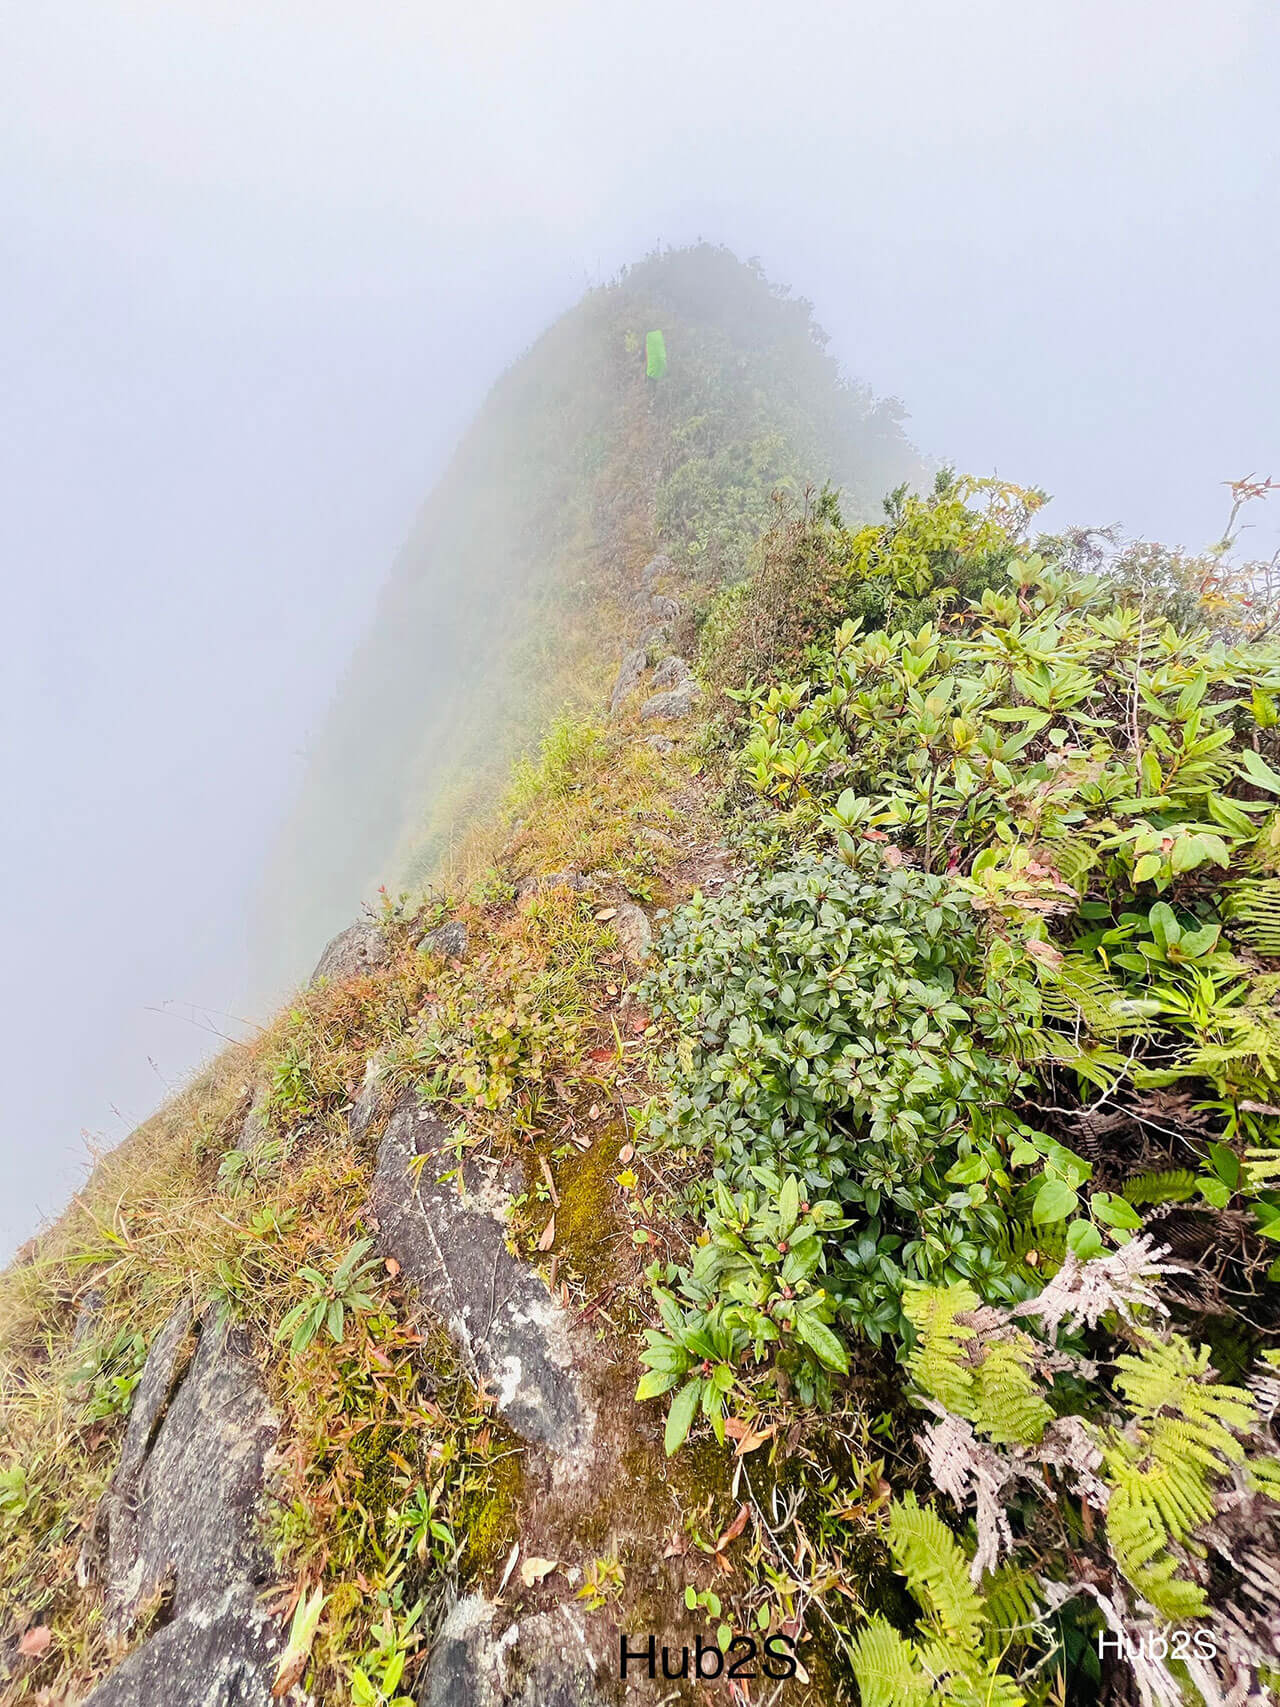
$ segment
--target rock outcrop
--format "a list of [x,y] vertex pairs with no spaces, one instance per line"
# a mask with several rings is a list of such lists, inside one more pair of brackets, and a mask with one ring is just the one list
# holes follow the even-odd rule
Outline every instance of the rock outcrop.
[[508,1252],[502,1187],[465,1168],[457,1184],[458,1163],[449,1148],[449,1129],[424,1112],[412,1093],[398,1103],[380,1143],[371,1201],[382,1252],[398,1262],[401,1274],[448,1329],[476,1378],[484,1380],[501,1416],[518,1435],[551,1455],[556,1476],[570,1479],[586,1468],[593,1430],[593,1416],[575,1362],[569,1318],[532,1267]]
[[699,690],[691,678],[676,687],[653,695],[642,705],[640,715],[643,720],[675,720],[685,718],[691,714]]
[[675,566],[670,556],[666,554],[659,554],[649,560],[640,572],[640,580],[643,586],[650,588],[664,575],[674,572]]
[[624,653],[610,700],[610,713],[615,716],[638,685],[648,664],[648,654],[645,646],[641,645]]
[[653,934],[649,918],[639,906],[631,902],[622,902],[617,908],[611,926],[627,960],[634,965],[644,961],[652,944]]
[[390,948],[384,933],[376,924],[357,922],[334,937],[326,947],[309,981],[312,985],[325,978],[335,982],[350,978],[383,965],[390,957]]
[[270,1579],[270,1558],[258,1535],[258,1508],[267,1458],[278,1430],[255,1364],[236,1334],[216,1325],[210,1313],[198,1321],[185,1301],[172,1313],[152,1346],[135,1397],[119,1466],[99,1509],[94,1541],[103,1574],[107,1631],[114,1640],[125,1641],[139,1625],[157,1619],[160,1626],[118,1664],[87,1698],[88,1707],[272,1707],[271,1685],[283,1637],[258,1602],[261,1589]]
[[552,888],[563,886],[578,892],[588,891],[592,885],[583,873],[573,870],[564,870],[543,874],[526,876],[515,884],[516,901],[523,902]]
[[420,1707],[610,1707],[622,1699],[621,1685],[609,1673],[606,1658],[592,1654],[578,1613],[569,1606],[523,1618],[499,1631],[501,1616],[495,1603],[478,1594],[458,1601],[440,1629],[419,1699]]
[[470,941],[468,928],[464,921],[454,919],[447,922],[426,933],[417,944],[419,950],[445,959],[462,960],[467,957]]
[[678,686],[689,679],[691,671],[687,661],[678,655],[669,655],[656,667],[652,680],[653,687],[657,690],[667,690]]

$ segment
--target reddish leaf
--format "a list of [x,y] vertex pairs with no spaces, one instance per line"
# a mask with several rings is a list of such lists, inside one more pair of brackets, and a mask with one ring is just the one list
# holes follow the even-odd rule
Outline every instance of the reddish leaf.
[[715,1550],[717,1554],[721,1553],[725,1547],[735,1540],[743,1533],[750,1515],[749,1505],[743,1503],[732,1523],[728,1527],[719,1537],[715,1544]]

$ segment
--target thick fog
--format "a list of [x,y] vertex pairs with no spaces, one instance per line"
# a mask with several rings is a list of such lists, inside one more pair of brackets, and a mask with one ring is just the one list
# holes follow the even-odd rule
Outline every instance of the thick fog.
[[[0,1104],[0,1248],[27,1235],[77,1183],[87,1141],[115,1142],[206,1054],[266,1011],[249,975],[248,905],[331,692],[434,473],[494,377],[558,311],[656,243],[722,240],[810,298],[846,368],[908,405],[912,437],[930,455],[1049,488],[1052,524],[1089,520],[1196,547],[1222,532],[1227,478],[1280,472],[1277,135],[1280,17],[1268,0],[979,0],[589,4],[425,6],[74,3],[6,7],[0,17],[0,543],[5,567],[3,1100]],[[1280,500],[1250,538],[1255,555],[1280,542]]]

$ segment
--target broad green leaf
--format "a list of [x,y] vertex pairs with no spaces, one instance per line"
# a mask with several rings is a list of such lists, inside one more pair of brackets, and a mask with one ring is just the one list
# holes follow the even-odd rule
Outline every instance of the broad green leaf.
[[849,1366],[848,1352],[832,1330],[809,1313],[801,1312],[796,1316],[794,1325],[797,1336],[807,1344],[827,1367],[840,1373],[846,1373]]
[[672,1401],[666,1426],[664,1443],[667,1456],[673,1455],[683,1443],[687,1436],[702,1397],[703,1381],[696,1376],[680,1390]]
[[1104,1248],[1102,1238],[1095,1226],[1089,1221],[1082,1219],[1075,1219],[1068,1226],[1066,1238],[1067,1246],[1078,1259],[1086,1262]]
[[655,1369],[647,1372],[640,1380],[635,1395],[636,1401],[642,1401],[657,1397],[668,1391],[679,1382],[679,1374],[671,1371]]
[[1050,1224],[1063,1220],[1074,1212],[1078,1203],[1077,1192],[1063,1180],[1047,1175],[1042,1182],[1033,1204],[1032,1219],[1036,1225]]
[[1257,753],[1251,747],[1243,747],[1238,754],[1242,771],[1250,782],[1274,794],[1280,794],[1280,775]]

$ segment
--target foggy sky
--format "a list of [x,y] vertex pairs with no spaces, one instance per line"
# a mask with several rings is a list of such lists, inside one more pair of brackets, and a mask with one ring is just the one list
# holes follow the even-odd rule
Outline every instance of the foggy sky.
[[[0,1253],[58,1207],[79,1177],[85,1131],[113,1143],[218,1041],[255,1015],[244,926],[249,895],[335,683],[432,476],[493,379],[555,314],[657,242],[724,241],[812,299],[845,367],[908,404],[912,436],[927,453],[1054,491],[1050,525],[1088,520],[1195,547],[1222,531],[1226,478],[1280,471],[1277,140],[1280,18],[1264,0],[1027,0],[516,4],[346,6],[76,2],[57,7],[0,5],[0,544],[7,622],[3,722],[3,1099],[0,1103]],[[1250,539],[1257,554],[1280,543],[1278,502]]]

